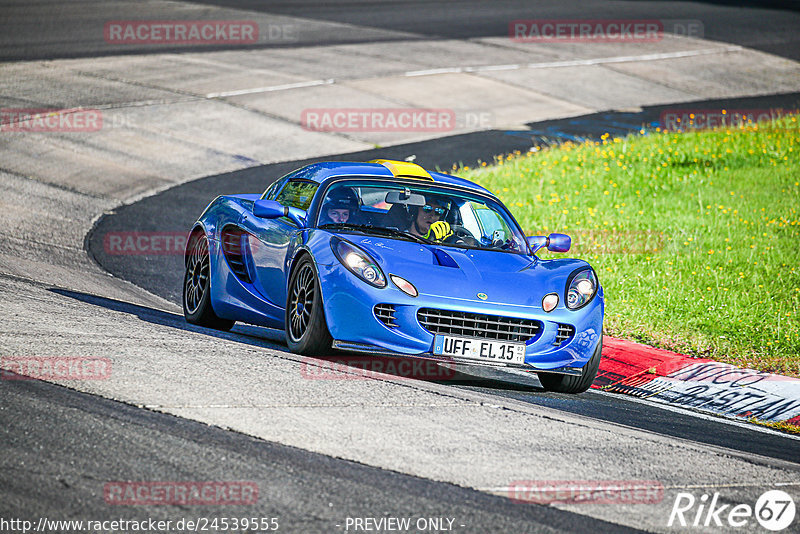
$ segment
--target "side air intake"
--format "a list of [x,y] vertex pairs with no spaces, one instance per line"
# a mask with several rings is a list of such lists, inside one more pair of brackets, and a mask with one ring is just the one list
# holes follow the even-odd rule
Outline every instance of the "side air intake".
[[233,226],[226,226],[221,233],[221,240],[223,253],[231,269],[239,279],[247,283],[251,283],[251,279],[245,263],[245,252],[248,246],[247,241],[248,234],[240,228]]

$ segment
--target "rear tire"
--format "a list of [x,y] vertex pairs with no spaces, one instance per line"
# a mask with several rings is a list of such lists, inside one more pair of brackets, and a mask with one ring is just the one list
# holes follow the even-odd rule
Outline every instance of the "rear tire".
[[562,375],[551,373],[539,373],[538,375],[540,382],[545,390],[553,392],[568,393],[572,394],[581,393],[589,389],[593,382],[598,372],[602,349],[603,340],[602,335],[600,340],[591,359],[587,362],[580,376]]
[[201,233],[196,233],[191,236],[187,246],[186,267],[183,284],[183,309],[186,320],[192,324],[227,331],[233,327],[235,321],[220,318],[215,313],[210,302],[210,257],[207,237]]
[[315,266],[310,256],[306,255],[301,259],[292,273],[288,290],[285,320],[285,330],[287,345],[292,352],[304,355],[321,355],[331,350],[332,338],[329,332],[325,318],[318,274]]

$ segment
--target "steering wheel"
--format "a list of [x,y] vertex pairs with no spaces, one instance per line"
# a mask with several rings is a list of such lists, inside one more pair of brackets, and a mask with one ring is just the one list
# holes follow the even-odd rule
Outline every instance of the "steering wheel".
[[469,231],[460,225],[452,225],[451,228],[453,232],[453,235],[449,237],[446,241],[456,244],[472,246],[476,246],[480,244]]

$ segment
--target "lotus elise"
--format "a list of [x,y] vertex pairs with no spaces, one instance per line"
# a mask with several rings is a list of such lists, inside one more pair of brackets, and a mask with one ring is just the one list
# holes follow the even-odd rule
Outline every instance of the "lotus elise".
[[545,390],[572,393],[586,391],[596,376],[601,355],[604,297],[596,273],[586,261],[568,258],[540,259],[536,251],[568,252],[571,241],[565,234],[526,237],[514,217],[495,195],[476,184],[455,176],[426,170],[411,162],[377,160],[367,163],[325,162],[308,165],[276,180],[261,194],[224,195],[214,199],[195,223],[187,240],[183,286],[183,310],[188,323],[228,330],[237,321],[284,330],[289,350],[304,355],[327,355],[332,350],[437,360],[441,362],[512,368],[536,373]]

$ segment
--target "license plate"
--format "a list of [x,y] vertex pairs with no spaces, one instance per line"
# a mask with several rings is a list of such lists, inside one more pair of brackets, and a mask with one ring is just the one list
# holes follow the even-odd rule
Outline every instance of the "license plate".
[[510,363],[519,364],[524,364],[525,351],[526,345],[522,343],[503,341],[496,341],[471,338],[436,335],[433,353],[437,355],[444,355],[487,363],[504,364]]

